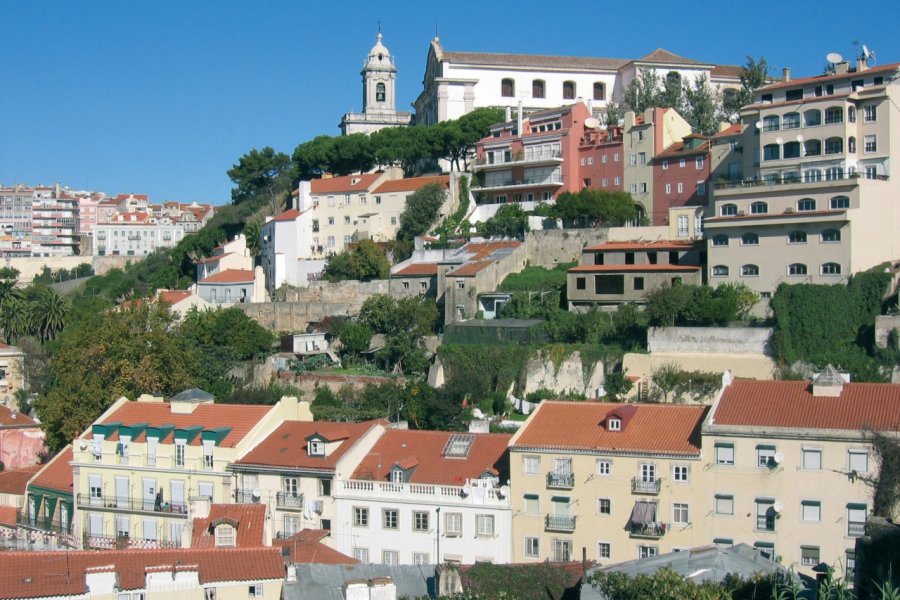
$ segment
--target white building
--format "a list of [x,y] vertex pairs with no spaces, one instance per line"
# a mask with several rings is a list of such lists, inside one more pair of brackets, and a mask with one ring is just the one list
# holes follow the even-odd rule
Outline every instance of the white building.
[[507,445],[511,436],[503,434],[478,434],[396,429],[386,431],[349,477],[337,478],[334,492],[338,519],[332,531],[339,550],[365,563],[402,564],[432,564],[444,562],[467,564],[478,562],[508,563],[511,559],[511,508],[508,487],[499,485],[508,475]]
[[397,68],[389,51],[382,43],[382,35],[379,31],[376,43],[369,52],[361,74],[363,82],[363,113],[348,113],[343,116],[340,126],[343,135],[362,133],[369,134],[385,127],[405,126],[410,123],[411,114],[407,112],[397,112],[395,90]]
[[215,306],[226,307],[239,303],[256,303],[268,301],[265,286],[265,276],[261,267],[257,267],[253,269],[227,269],[219,271],[198,281],[194,290],[201,299]]
[[221,271],[230,269],[245,270],[252,270],[254,266],[253,261],[246,244],[246,239],[242,234],[238,234],[232,241],[224,243],[214,248],[212,255],[197,261],[197,281],[201,280]]
[[145,256],[160,248],[174,247],[186,235],[183,226],[167,217],[157,218],[146,212],[131,211],[118,214],[108,223],[97,223],[94,227],[94,235],[93,256],[113,255]]

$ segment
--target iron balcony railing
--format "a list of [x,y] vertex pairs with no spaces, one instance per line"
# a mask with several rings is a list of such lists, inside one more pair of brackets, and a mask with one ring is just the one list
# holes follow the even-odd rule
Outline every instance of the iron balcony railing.
[[564,472],[560,473],[556,472],[549,472],[547,475],[547,486],[553,488],[572,489],[574,486],[574,473],[568,472]]
[[96,496],[78,493],[76,499],[77,505],[88,510],[107,509],[162,514],[175,517],[187,517],[188,505],[184,502],[171,502],[165,501],[157,502],[155,497],[151,499],[106,495]]
[[775,516],[759,515],[758,514],[756,522],[756,530],[758,531],[775,532]]
[[654,523],[640,524],[634,523],[630,524],[629,531],[631,537],[652,538],[661,538],[666,532],[666,525],[663,523],[652,522]]
[[576,523],[576,516],[567,516],[547,515],[545,518],[545,529],[553,531],[574,531]]
[[83,548],[88,549],[147,549],[170,548],[181,548],[181,540],[176,541],[163,538],[152,540],[133,538],[127,535],[114,536],[100,535],[92,535],[88,533],[83,533]]
[[62,534],[70,534],[72,531],[72,523],[69,523],[67,527],[64,527],[58,523],[48,522],[44,517],[31,517],[27,514],[17,513],[17,524],[26,528]]
[[659,494],[661,487],[661,479],[649,480],[644,480],[636,477],[632,479],[632,492],[639,494]]
[[278,492],[276,496],[276,506],[280,508],[292,509],[299,510],[303,510],[304,499],[301,494]]
[[235,499],[236,503],[260,503],[260,497],[256,495],[250,490],[237,490],[235,493]]
[[848,523],[848,537],[862,537],[865,533],[865,522],[852,522],[852,521]]

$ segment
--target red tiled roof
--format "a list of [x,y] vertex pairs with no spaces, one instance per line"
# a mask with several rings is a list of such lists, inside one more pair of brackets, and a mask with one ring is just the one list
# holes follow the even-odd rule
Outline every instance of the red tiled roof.
[[140,549],[95,551],[0,552],[0,599],[79,595],[88,593],[85,576],[88,571],[110,566],[117,574],[119,590],[135,590],[145,588],[145,576],[148,571],[171,570],[177,567],[181,571],[197,570],[201,584],[236,581],[281,580],[286,570],[278,548],[219,549]]
[[330,535],[330,531],[318,529],[304,529],[290,538],[273,540],[273,547],[290,547],[290,554],[288,558],[291,563],[332,564],[358,564],[357,560],[327,546],[320,541]]
[[5,406],[0,405],[0,428],[9,427],[20,427],[35,426],[36,422],[31,417]]
[[[126,425],[142,423],[150,427],[172,425],[176,428],[200,426],[206,429],[225,427],[232,428],[219,443],[218,446],[228,448],[235,447],[249,432],[273,407],[261,405],[217,404],[199,404],[192,413],[172,413],[168,402],[148,402],[130,401],[125,403],[105,419],[102,423],[119,423]],[[158,441],[161,443],[172,442],[174,431]],[[132,442],[143,442],[146,438],[146,432],[142,432]],[[104,438],[113,441],[118,440],[118,431]],[[191,442],[191,445],[200,445],[200,435]],[[84,435],[90,434],[89,429]]]
[[442,456],[450,436],[455,432],[414,430],[391,430],[385,432],[368,454],[358,465],[352,477],[356,479],[377,480],[388,480],[393,465],[414,458],[418,463],[411,475],[410,482],[443,485],[464,485],[467,479],[478,479],[487,471],[501,471],[501,462],[505,459],[506,449],[511,436],[506,434],[473,434],[474,440],[466,458],[455,458]]
[[737,379],[727,387],[712,416],[711,424],[812,429],[828,429],[860,431],[868,428],[885,431],[900,431],[900,385],[875,383],[845,383],[840,397],[813,397],[810,383],[803,381],[759,381]]
[[264,536],[265,532],[266,506],[262,504],[213,504],[210,508],[209,517],[194,519],[191,548],[215,548],[215,538],[213,528],[220,518],[232,521],[236,529],[236,546],[241,548],[248,547],[263,547],[265,543]]
[[445,189],[449,189],[449,176],[443,175],[438,176],[426,176],[385,181],[371,193],[378,194],[410,191],[416,191],[427,185],[436,184]]
[[654,162],[655,161],[660,158],[666,158],[674,156],[684,156],[696,154],[704,154],[709,152],[709,142],[707,139],[705,142],[694,148],[686,148],[683,141],[675,142],[653,157]]
[[18,508],[11,506],[0,506],[0,526],[6,526],[17,527],[17,520]]
[[7,470],[0,472],[0,493],[19,495],[25,494],[28,481],[42,468],[42,465],[33,465],[26,467]]
[[452,271],[448,272],[446,276],[461,277],[469,277],[474,276],[479,272],[496,262],[495,260],[480,260],[476,261],[471,261],[466,263]]
[[695,245],[691,242],[663,241],[644,241],[622,242],[609,242],[590,246],[586,246],[583,250],[588,252],[607,251],[656,250],[691,250]]
[[713,137],[717,138],[724,137],[728,137],[741,134],[742,130],[742,127],[740,123],[735,123],[724,129],[716,133]]
[[[700,427],[707,407],[659,404],[624,405],[620,403],[566,402],[545,400],[521,430],[511,448],[552,448],[654,453],[696,455],[700,453]],[[608,431],[603,424],[607,417],[626,406],[632,406],[636,409],[625,427],[620,431]]]
[[517,248],[523,243],[516,240],[504,240],[502,241],[470,242],[463,246],[462,250],[475,254],[468,260],[479,260],[485,258],[497,250],[509,248]]
[[47,489],[59,491],[70,494],[73,492],[73,472],[70,463],[73,459],[73,450],[71,445],[68,445],[44,466],[32,482],[32,485]]
[[432,276],[437,275],[438,268],[436,263],[413,263],[390,275],[393,277],[403,277],[426,276]]
[[282,222],[293,221],[303,213],[297,209],[293,208],[281,213],[269,221],[272,222]]
[[199,283],[207,284],[208,283],[220,283],[224,284],[233,283],[246,283],[253,282],[255,278],[255,274],[253,270],[227,269],[216,273],[199,281]]
[[632,265],[620,264],[608,264],[604,265],[581,265],[569,269],[568,272],[572,273],[595,272],[674,272],[699,271],[701,267],[694,265],[651,264],[636,264]]
[[360,192],[365,191],[381,177],[384,173],[370,173],[372,174],[354,175],[311,180],[311,194],[345,193]]
[[[337,462],[351,447],[358,439],[376,425],[388,423],[384,419],[359,423],[292,421],[285,421],[268,436],[235,463],[241,465],[255,465],[330,471],[334,469]],[[317,433],[329,440],[343,439],[340,445],[324,457],[312,456],[308,455],[307,438]]]
[[715,65],[711,71],[711,77],[724,77],[739,78],[742,72],[743,67],[735,65]]
[[218,254],[213,255],[209,257],[203,258],[196,261],[195,264],[205,264],[217,262],[226,256],[233,254],[229,252],[228,253]]
[[801,86],[820,82],[825,83],[843,79],[858,78],[862,76],[890,71],[900,68],[900,63],[893,63],[885,65],[870,67],[863,71],[855,71],[839,74],[834,74],[830,73],[809,77],[793,79],[786,82],[780,82],[758,89],[757,92],[779,89],[789,87]]
[[652,63],[677,64],[692,65],[702,65],[698,61],[678,55],[662,48],[657,48],[656,50],[632,62],[643,63],[647,62]]
[[158,296],[159,301],[174,305],[188,298],[193,295],[191,291],[187,290],[161,290]]

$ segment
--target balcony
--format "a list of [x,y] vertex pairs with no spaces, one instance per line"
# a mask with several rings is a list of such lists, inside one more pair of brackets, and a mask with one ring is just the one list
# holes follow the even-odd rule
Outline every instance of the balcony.
[[109,496],[111,495],[94,496],[78,493],[76,499],[77,507],[87,510],[109,510],[157,514],[174,517],[186,518],[188,505],[184,502],[164,502],[158,503],[154,499]]
[[848,524],[848,537],[862,537],[865,533],[865,522],[854,522],[850,521]]
[[68,527],[63,527],[58,523],[47,523],[44,519],[39,517],[35,518],[31,518],[27,514],[17,513],[17,524],[27,529],[30,529],[55,533],[60,534],[71,534],[73,524],[69,523]]
[[[842,174],[841,176],[823,177],[812,180],[801,179],[790,177],[783,177],[767,178],[759,176],[745,178],[740,181],[718,181],[715,186],[716,190],[737,190],[760,187],[765,187],[783,185],[792,185],[833,184],[839,181],[846,181],[854,183],[861,179],[865,178],[865,174],[857,172],[850,174]],[[890,179],[887,175],[878,175],[873,179],[881,181],[886,181]]]
[[629,537],[651,539],[658,539],[664,536],[666,532],[666,527],[665,523],[656,522],[646,523],[647,524],[631,523],[629,526]]
[[275,535],[275,539],[287,539],[292,537],[298,533],[297,531],[277,531]]
[[548,151],[543,152],[524,154],[520,152],[515,154],[509,160],[496,161],[492,162],[487,158],[477,158],[474,165],[474,171],[508,168],[512,166],[526,166],[544,164],[557,164],[563,162],[562,151]]
[[278,492],[276,496],[276,505],[278,508],[292,510],[303,510],[304,498],[302,494],[298,494]]
[[547,515],[545,518],[545,529],[549,531],[553,531],[570,532],[574,531],[576,523],[576,516],[569,516]]
[[235,493],[235,503],[260,503],[260,497],[256,495],[250,490],[237,490]]
[[129,536],[117,536],[91,535],[86,532],[83,536],[83,549],[90,549],[111,550],[134,549],[181,548],[181,540],[171,541],[166,539],[148,540],[133,538]]
[[564,489],[570,489],[574,488],[574,473],[561,473],[551,472],[547,474],[547,488]]
[[657,479],[649,481],[646,481],[636,477],[632,479],[632,493],[637,494],[649,494],[656,495],[660,493],[661,485],[661,479]]
[[563,185],[562,176],[554,176],[541,179],[533,179],[529,178],[521,179],[506,179],[502,181],[483,184],[471,187],[472,191],[496,190],[511,189],[523,189],[531,187],[543,187],[552,186],[557,187]]
[[[477,503],[482,506],[508,507],[510,503],[509,496],[502,493],[501,488],[492,486],[476,492],[473,483],[461,486],[387,482],[370,480],[336,480],[337,489],[334,495],[346,498],[355,498],[367,500],[383,499],[396,500],[414,500],[445,505],[473,504]],[[473,480],[480,484],[483,480]]]

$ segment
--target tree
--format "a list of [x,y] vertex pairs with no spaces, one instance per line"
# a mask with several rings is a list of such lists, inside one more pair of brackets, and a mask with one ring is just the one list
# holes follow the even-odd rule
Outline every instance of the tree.
[[682,115],[690,124],[694,132],[707,136],[715,134],[719,130],[721,98],[719,94],[708,85],[707,77],[703,75],[695,79],[693,86],[685,83],[683,92],[684,96],[684,103]]
[[415,237],[426,233],[438,218],[440,211],[446,200],[446,191],[438,184],[429,184],[414,192],[407,198],[405,207],[399,218],[399,228],[397,234],[397,240],[411,240]]
[[323,134],[297,146],[292,155],[292,162],[294,166],[295,174],[300,180],[309,180],[320,177],[331,169],[334,162],[334,138]]
[[584,188],[578,192],[574,193],[568,192],[561,194],[551,212],[553,217],[562,219],[566,222],[585,227],[596,227],[602,224],[610,226],[622,226],[638,217],[634,201],[629,193],[621,191],[609,191]]
[[422,300],[412,297],[397,300],[385,295],[377,295],[369,298],[363,303],[359,313],[358,322],[368,327],[371,331],[385,336],[385,344],[376,354],[376,360],[388,371],[411,373],[422,373],[428,368],[421,342],[422,336],[432,334],[440,316],[436,303],[431,300]]
[[246,222],[243,229],[243,234],[245,237],[247,247],[251,256],[256,257],[260,255],[261,241],[261,227],[262,225],[259,219],[253,219]]
[[502,109],[495,107],[481,107],[474,110],[454,121],[446,121],[438,125],[440,133],[440,153],[439,157],[449,159],[452,167],[459,171],[468,170],[468,157],[473,154],[475,143],[487,136],[491,126],[503,121],[504,114]]
[[518,238],[522,236],[529,230],[528,221],[528,216],[518,204],[513,203],[501,206],[494,216],[482,222],[476,223],[476,229],[479,234],[485,237]]
[[336,175],[346,175],[357,172],[363,173],[371,170],[375,163],[375,156],[372,141],[368,135],[360,133],[343,136],[339,136],[333,139],[333,157],[331,167],[332,172]]
[[626,109],[638,113],[642,113],[649,108],[653,108],[659,106],[659,92],[660,80],[655,70],[645,67],[641,67],[638,71],[637,75],[628,85],[623,94],[623,104]]
[[64,326],[70,309],[69,303],[61,297],[53,288],[46,287],[40,289],[35,300],[31,305],[30,326],[35,335],[43,342],[54,339]]
[[331,257],[325,267],[325,279],[332,282],[347,280],[369,281],[375,279],[384,279],[388,277],[390,270],[390,264],[384,251],[371,240],[363,240],[353,249]]
[[623,106],[611,100],[607,104],[607,125],[611,127],[621,125],[623,116]]
[[20,297],[11,297],[4,302],[0,308],[0,329],[2,329],[4,338],[7,344],[13,344],[19,337],[29,333],[30,312],[29,307],[24,299]]
[[688,305],[690,297],[688,290],[682,285],[665,285],[646,294],[647,305],[646,310],[652,324],[664,326],[674,326],[677,320],[683,313]]
[[345,352],[349,353],[353,359],[369,348],[372,336],[372,330],[365,324],[351,321],[347,321],[342,326],[340,332],[340,338],[341,344]]
[[278,211],[280,199],[279,194],[284,185],[280,180],[286,178],[290,179],[291,160],[285,153],[275,152],[273,148],[267,146],[260,151],[254,149],[243,156],[238,161],[227,173],[229,177],[236,186],[232,191],[232,200],[234,204],[242,203],[259,194],[265,194],[270,202],[273,214]]
[[662,394],[662,402],[669,402],[669,395],[675,391],[679,386],[682,378],[682,370],[674,363],[666,363],[653,370],[651,376],[654,385]]
[[755,90],[769,83],[770,79],[768,72],[768,66],[765,57],[761,56],[758,60],[751,56],[747,56],[747,61],[740,71],[741,88],[733,92],[726,91],[723,97],[723,110],[727,118],[734,123],[738,120],[740,109],[753,101],[753,94]]
[[275,339],[273,334],[237,308],[221,308],[213,310],[198,310],[194,308],[186,314],[179,328],[179,332],[186,340],[200,348],[218,347],[230,350],[236,360],[246,360],[258,355],[269,352]]

